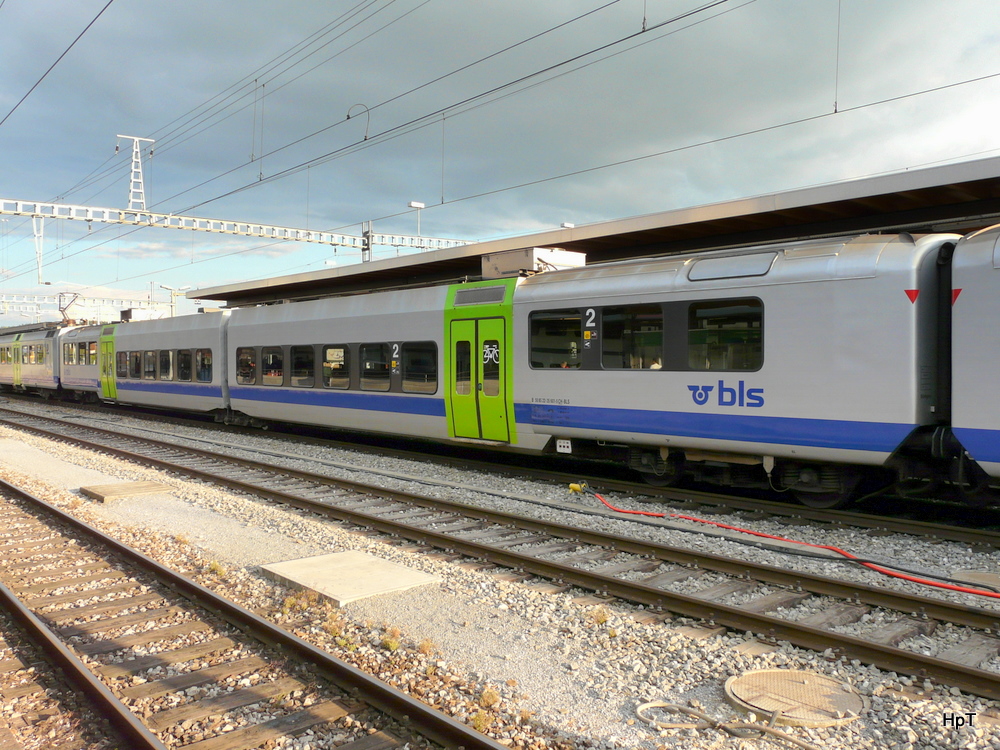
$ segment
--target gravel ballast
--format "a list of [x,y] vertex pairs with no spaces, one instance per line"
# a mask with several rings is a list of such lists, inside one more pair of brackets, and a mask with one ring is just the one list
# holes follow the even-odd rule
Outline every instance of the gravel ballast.
[[[0,468],[13,481],[33,477],[35,494],[57,498],[60,504],[155,557],[162,557],[253,608],[273,607],[289,594],[257,574],[259,564],[351,549],[359,550],[439,576],[442,583],[352,603],[336,613],[344,625],[334,637],[294,611],[277,615],[342,658],[370,661],[392,681],[469,722],[490,723],[500,740],[515,747],[647,748],[790,747],[773,739],[739,740],[714,730],[654,729],[635,716],[638,704],[658,700],[687,705],[720,719],[747,720],[724,699],[725,679],[755,669],[784,668],[816,671],[844,681],[868,699],[870,709],[855,722],[836,728],[784,730],[818,747],[911,750],[965,748],[1000,750],[999,705],[949,689],[781,644],[777,650],[757,655],[747,634],[731,633],[698,638],[689,621],[669,618],[661,623],[630,605],[600,602],[580,591],[548,592],[545,585],[523,584],[392,546],[379,539],[225,490],[5,429],[0,430]],[[374,481],[397,488],[569,523],[587,523],[606,531],[644,536],[664,543],[908,590],[982,607],[998,605],[950,592],[932,591],[835,562],[793,557],[654,524],[607,518],[591,498],[570,497],[561,487],[368,454],[290,444],[268,436],[221,435],[208,428],[170,427],[179,443],[210,439],[230,447],[200,446],[318,471],[329,461],[363,468],[332,472],[362,481]],[[1000,573],[1000,556],[951,543],[932,544],[904,536],[859,537],[858,531],[796,527],[792,533],[777,523],[713,516],[717,520],[817,543],[834,545],[939,574],[965,568]],[[78,487],[112,481],[161,481],[173,487],[170,493],[96,504],[80,498]],[[148,423],[115,417],[115,426],[153,437]],[[972,726],[949,726],[946,718],[974,714]],[[222,578],[205,572],[213,560],[227,569]],[[824,606],[814,600],[792,615],[803,616]],[[591,504],[571,517],[563,506]],[[635,500],[620,496],[613,503],[635,508]],[[923,648],[942,648],[933,635]],[[942,627],[944,643],[955,639]]]

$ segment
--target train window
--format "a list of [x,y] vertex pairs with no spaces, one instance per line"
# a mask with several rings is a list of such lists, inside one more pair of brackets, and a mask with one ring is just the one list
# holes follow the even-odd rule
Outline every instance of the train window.
[[419,343],[403,343],[401,350],[402,388],[403,392],[429,393],[435,393],[437,389],[437,351],[436,344],[432,342],[421,342]]
[[143,359],[142,363],[143,367],[143,379],[154,380],[156,379],[157,371],[156,373],[157,357],[155,351],[145,351],[143,354]]
[[47,360],[48,345],[46,344],[44,345],[38,345],[37,347],[36,364],[45,364]]
[[87,346],[86,342],[80,342],[77,344],[78,354],[77,361],[81,364],[86,364],[87,360]]
[[256,353],[254,347],[239,347],[236,351],[236,380],[237,384],[246,385],[253,385],[256,381],[256,372],[257,368]]
[[177,350],[177,380],[187,382],[192,381],[192,355],[190,350]]
[[471,393],[471,350],[469,341],[456,341],[455,362],[455,393],[461,395],[467,395]]
[[159,353],[159,380],[173,380],[174,374],[174,352],[171,350],[161,350]]
[[323,386],[329,388],[346,389],[350,386],[349,369],[349,349],[345,346],[328,345],[323,347]]
[[500,388],[500,367],[499,340],[484,340],[482,344],[483,388],[483,396],[499,396]]
[[28,351],[28,364],[35,364],[36,360],[36,349],[35,345],[30,345],[27,347]]
[[65,343],[63,346],[63,364],[70,365],[76,365],[76,348],[74,344],[70,343]]
[[290,384],[294,387],[315,387],[315,354],[312,346],[291,346],[290,351]]
[[88,342],[88,364],[95,367],[98,363],[98,346],[97,342]]
[[128,378],[128,352],[116,352],[116,377],[121,378]]
[[209,349],[199,349],[195,351],[195,374],[197,382],[211,382],[213,378],[212,365],[212,351]]
[[361,373],[360,384],[362,390],[385,391],[390,390],[390,367],[389,348],[388,344],[361,344],[360,349],[360,363]]
[[724,370],[749,371],[761,369],[763,356],[762,341],[763,304],[757,299],[731,299],[691,304],[688,313],[688,359],[690,368],[694,370]]
[[663,344],[663,313],[659,305],[636,305],[632,306],[604,308],[602,312],[602,364],[605,369],[658,369],[662,368]]
[[575,310],[559,310],[532,313],[530,318],[531,336],[530,364],[532,368],[565,368],[573,369],[581,367],[582,335],[582,321],[579,312]]
[[138,379],[141,375],[141,352],[135,351],[137,352],[129,352],[128,377]]
[[262,381],[264,385],[277,386],[283,385],[283,350],[279,347],[265,347],[262,351]]

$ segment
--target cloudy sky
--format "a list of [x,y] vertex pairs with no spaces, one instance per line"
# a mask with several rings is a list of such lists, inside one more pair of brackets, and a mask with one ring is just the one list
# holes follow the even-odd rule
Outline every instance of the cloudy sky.
[[[132,142],[117,134],[155,139],[152,159],[142,150],[148,210],[360,234],[362,221],[374,221],[375,231],[416,234],[417,218],[407,202],[420,201],[422,235],[482,240],[607,220],[1000,154],[1000,10],[994,0],[550,0],[290,0],[281,4],[256,0],[0,0],[0,198],[122,208],[128,205]],[[359,262],[357,252],[312,244],[283,244],[210,234],[50,221],[45,224],[43,286],[38,285],[31,219],[0,217],[0,294],[75,291],[90,296],[167,295],[158,285],[199,288]],[[16,311],[0,309],[0,325],[26,321]]]

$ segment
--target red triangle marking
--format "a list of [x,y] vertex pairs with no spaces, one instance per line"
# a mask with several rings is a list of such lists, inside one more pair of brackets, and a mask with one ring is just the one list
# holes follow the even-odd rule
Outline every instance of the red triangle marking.
[[952,304],[954,305],[962,291],[962,289],[953,289],[952,292]]
[[916,289],[909,289],[904,291],[912,303],[915,303],[919,294],[920,290]]

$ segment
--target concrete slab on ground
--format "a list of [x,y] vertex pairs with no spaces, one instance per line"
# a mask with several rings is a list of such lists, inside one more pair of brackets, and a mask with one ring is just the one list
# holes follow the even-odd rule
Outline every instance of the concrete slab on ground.
[[120,482],[112,484],[98,485],[93,485],[79,488],[81,493],[102,502],[112,499],[142,495],[168,493],[173,489],[168,485],[153,481],[138,481],[134,482]]
[[438,577],[358,551],[347,551],[263,565],[261,569],[267,576],[284,583],[312,590],[330,599],[339,607],[351,602],[380,594],[402,591],[440,581]]

